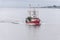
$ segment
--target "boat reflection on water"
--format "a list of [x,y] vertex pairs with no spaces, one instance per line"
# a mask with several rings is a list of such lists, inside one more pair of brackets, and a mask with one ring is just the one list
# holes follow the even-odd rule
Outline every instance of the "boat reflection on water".
[[27,32],[28,39],[26,40],[39,40],[39,36],[40,26],[27,26],[28,31]]

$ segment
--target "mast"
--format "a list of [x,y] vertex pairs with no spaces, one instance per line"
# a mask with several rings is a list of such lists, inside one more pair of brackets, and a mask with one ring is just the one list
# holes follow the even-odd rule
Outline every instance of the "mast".
[[36,12],[37,12],[35,8],[36,7],[31,7],[31,4],[29,4],[29,17],[31,17],[36,18],[37,16]]
[[36,17],[36,11],[34,7],[33,13],[33,17]]
[[30,8],[29,13],[30,18],[31,16],[31,4],[29,4],[29,10]]

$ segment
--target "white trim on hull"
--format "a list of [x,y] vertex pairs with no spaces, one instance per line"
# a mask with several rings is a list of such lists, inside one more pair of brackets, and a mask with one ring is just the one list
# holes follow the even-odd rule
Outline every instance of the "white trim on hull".
[[37,24],[34,23],[26,23],[27,25],[31,25],[32,26]]
[[41,24],[31,23],[26,23],[27,25],[32,26],[39,26]]

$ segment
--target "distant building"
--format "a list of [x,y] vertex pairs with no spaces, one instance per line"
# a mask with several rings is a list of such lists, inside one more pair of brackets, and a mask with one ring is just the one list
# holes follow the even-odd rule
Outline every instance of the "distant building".
[[54,5],[52,6],[55,8],[58,6]]

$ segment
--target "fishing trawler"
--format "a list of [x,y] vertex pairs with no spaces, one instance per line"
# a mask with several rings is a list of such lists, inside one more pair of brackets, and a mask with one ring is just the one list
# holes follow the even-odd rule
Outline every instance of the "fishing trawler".
[[29,15],[26,19],[25,21],[27,25],[38,26],[40,26],[40,20],[38,16],[37,18],[38,14],[37,16],[36,13],[35,7],[34,9],[29,11]]

